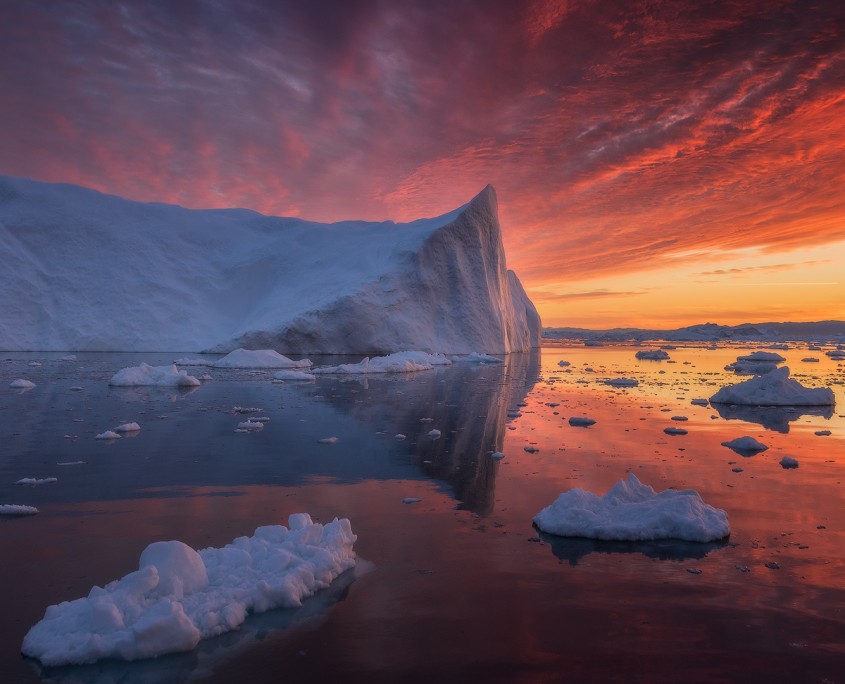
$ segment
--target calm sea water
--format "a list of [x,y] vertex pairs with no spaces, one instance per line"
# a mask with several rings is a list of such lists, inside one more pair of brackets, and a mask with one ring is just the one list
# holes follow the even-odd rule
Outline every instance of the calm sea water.
[[[670,362],[636,361],[634,347],[555,346],[529,355],[512,355],[504,365],[458,365],[410,375],[344,379],[322,377],[315,383],[271,383],[272,372],[208,370],[214,379],[193,390],[108,388],[108,378],[125,365],[169,363],[180,354],[79,354],[74,362],[55,354],[3,354],[0,365],[0,502],[38,506],[39,516],[0,520],[0,682],[332,681],[720,681],[842,682],[845,670],[845,377],[842,364],[800,345],[780,352],[803,385],[833,387],[838,407],[817,415],[784,411],[720,412],[689,403],[740,379],[722,368],[749,347],[672,349]],[[193,652],[146,661],[44,670],[18,653],[23,636],[51,604],[76,598],[137,568],[139,554],[152,541],[177,538],[197,548],[221,545],[302,510],[321,521],[350,518],[363,572],[348,574],[296,611],[277,611],[250,618],[241,630],[203,643]],[[578,486],[601,494],[631,471],[655,489],[695,488],[707,502],[728,511],[733,532],[728,543],[706,545],[671,543],[613,544],[539,536],[530,519],[562,492]],[[234,406],[259,408],[270,420],[259,434],[238,434]],[[743,458],[720,443],[747,434],[771,447],[761,454]],[[141,424],[140,434],[112,442],[96,441],[95,435],[128,420]],[[638,378],[639,387],[615,390],[600,381],[621,376]],[[13,483],[23,477],[58,477],[53,485],[22,487]],[[7,389],[20,376],[38,384],[29,392]],[[596,419],[590,428],[571,427],[571,415]],[[778,463],[785,454],[800,461],[797,469],[784,470]],[[662,430],[681,425],[689,434],[669,437]],[[316,359],[320,364],[360,360],[335,357]],[[506,453],[502,462],[489,459],[497,449]],[[437,441],[426,436],[433,427],[443,434]]]

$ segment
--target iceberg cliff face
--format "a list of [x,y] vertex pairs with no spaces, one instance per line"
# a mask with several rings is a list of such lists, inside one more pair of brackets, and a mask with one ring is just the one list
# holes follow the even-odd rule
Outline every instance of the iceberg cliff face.
[[191,210],[169,205],[136,203],[75,186],[46,184],[22,179],[0,178],[0,240],[4,246],[5,266],[0,272],[0,350],[230,351],[237,348],[271,348],[283,353],[387,353],[411,349],[444,353],[507,353],[539,346],[542,322],[515,275],[506,268],[494,189],[488,185],[471,203],[440,217],[403,224],[350,221],[325,225],[292,218],[267,217],[248,210]]

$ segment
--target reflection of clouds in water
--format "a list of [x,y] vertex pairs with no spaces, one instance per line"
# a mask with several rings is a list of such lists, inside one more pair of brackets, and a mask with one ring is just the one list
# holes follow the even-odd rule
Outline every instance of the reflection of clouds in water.
[[539,538],[550,546],[554,555],[562,561],[568,561],[570,566],[575,566],[585,557],[592,553],[611,554],[615,553],[626,554],[640,553],[647,557],[662,560],[681,561],[689,559],[703,559],[709,552],[725,547],[728,543],[727,539],[707,543],[691,542],[680,540],[658,540],[637,542],[623,541],[608,541],[570,537],[561,537],[539,532]]
[[37,660],[27,659],[42,681],[58,684],[119,684],[129,682],[136,684],[176,684],[205,678],[213,674],[216,669],[235,657],[243,655],[253,646],[268,639],[281,637],[283,631],[307,624],[312,627],[327,619],[330,609],[337,603],[344,600],[354,580],[372,565],[359,559],[359,567],[351,569],[336,578],[328,588],[303,601],[301,607],[296,609],[280,609],[250,615],[238,629],[210,639],[203,640],[191,651],[130,662],[117,660],[106,660],[86,665],[45,668]]
[[767,429],[783,433],[789,433],[789,423],[798,420],[805,415],[822,417],[829,420],[833,416],[834,406],[767,407],[746,406],[727,404],[711,404],[724,420],[738,420],[746,422],[759,424]]

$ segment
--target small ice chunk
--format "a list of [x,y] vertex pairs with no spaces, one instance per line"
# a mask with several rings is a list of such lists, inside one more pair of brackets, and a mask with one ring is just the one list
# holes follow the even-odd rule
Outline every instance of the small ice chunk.
[[751,436],[744,436],[728,441],[722,442],[721,445],[729,448],[741,455],[752,455],[767,450],[768,446],[763,444]]
[[524,451],[528,453],[535,453],[539,452],[539,448],[532,446],[526,446],[522,448],[525,450]]
[[30,389],[35,388],[36,384],[26,379],[19,378],[15,380],[11,383],[10,383],[9,387],[15,389]]
[[432,429],[431,431],[427,433],[427,435],[430,439],[435,440],[440,438],[441,436],[441,431],[437,429]]
[[260,421],[249,420],[240,422],[237,427],[238,430],[247,431],[261,431],[264,427],[264,423]]
[[679,415],[675,416],[671,416],[671,420],[681,422],[688,421],[688,417]]
[[666,490],[657,494],[650,486],[642,484],[633,473],[621,480],[603,496],[577,488],[561,494],[553,504],[540,511],[534,518],[534,522],[541,531],[560,536],[625,541],[643,541],[661,539],[678,539],[696,542],[710,542],[726,538],[730,533],[727,512],[704,503],[699,494],[693,490]]
[[402,503],[405,504],[409,504],[418,503],[422,501],[422,499],[421,498],[413,497],[406,497],[402,499]]
[[406,435],[399,433],[397,433],[394,438],[399,441],[405,440],[406,439]]
[[475,352],[473,352],[468,355],[455,357],[456,360],[470,363],[491,364],[499,364],[503,363],[503,359],[498,357],[487,354]]
[[333,437],[323,438],[318,440],[318,443],[323,444],[335,444],[339,441],[339,437],[331,436]]
[[806,357],[801,359],[802,362],[809,363],[819,363],[819,359],[815,357]]
[[658,349],[656,350],[641,350],[636,352],[635,357],[641,360],[664,360],[669,359],[669,354],[664,350]]
[[13,504],[0,504],[0,516],[23,516],[34,515],[40,512],[38,509],[32,506]]
[[783,456],[779,463],[785,469],[791,469],[798,468],[799,464],[795,458],[788,456]]
[[40,486],[40,485],[56,483],[58,481],[56,477],[49,477],[45,478],[22,478],[15,482],[16,485],[35,486]]
[[312,373],[294,370],[282,370],[275,372],[273,376],[274,380],[300,382],[310,382],[316,380],[316,376]]
[[829,430],[825,429],[823,430],[815,431],[814,435],[819,436],[829,436],[833,433]]
[[142,362],[140,366],[123,368],[114,375],[108,383],[112,386],[152,386],[181,387],[200,386],[200,380],[188,374],[186,370],[178,370],[175,364],[160,366],[152,366]]
[[121,435],[116,432],[111,430],[108,430],[104,432],[96,435],[94,439],[101,440],[113,440],[120,439]]
[[439,365],[450,365],[451,361],[445,356],[441,354],[431,354],[420,351],[403,351],[384,356],[371,358],[367,357],[356,364],[343,364],[336,366],[317,368],[311,372],[318,374],[371,374],[406,373],[430,370]]
[[218,368],[238,368],[242,369],[255,368],[309,368],[313,363],[307,359],[295,361],[271,349],[259,350],[248,350],[240,348],[231,352],[222,358],[209,365]]
[[596,423],[596,420],[586,417],[570,417],[568,421],[570,426],[583,427],[588,427]]
[[119,433],[127,433],[136,432],[141,430],[141,426],[136,422],[127,422],[129,423],[124,423],[114,428],[114,432]]
[[505,456],[503,452],[496,451],[491,454],[491,459],[494,460],[501,460],[505,458]]
[[690,403],[693,405],[707,407],[709,403],[707,399],[699,398],[695,398],[697,399],[692,399]]
[[558,362],[558,366],[561,367],[568,367],[572,364],[570,362],[563,360],[562,360]]
[[610,386],[617,387],[635,387],[639,385],[639,381],[634,378],[621,377],[617,378],[608,379],[604,380],[604,383]]
[[663,430],[667,435],[677,436],[675,435],[685,435],[689,433],[686,429],[675,427],[668,427]]
[[232,412],[236,414],[245,414],[258,413],[264,411],[264,409],[259,407],[249,407],[233,406]]

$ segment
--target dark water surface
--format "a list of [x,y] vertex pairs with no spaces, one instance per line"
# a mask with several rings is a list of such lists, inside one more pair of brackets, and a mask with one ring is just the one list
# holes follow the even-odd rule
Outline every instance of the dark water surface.
[[[689,401],[711,396],[720,386],[741,380],[721,368],[747,349],[672,349],[672,363],[637,361],[631,348],[551,348],[534,355],[512,355],[503,366],[456,365],[415,374],[354,379],[320,377],[316,383],[271,383],[272,372],[207,369],[214,379],[193,390],[108,388],[108,378],[125,365],[169,363],[180,354],[78,354],[76,361],[62,361],[59,354],[0,355],[0,502],[38,506],[39,516],[0,519],[0,682],[139,682],[416,681],[425,682],[690,681],[841,682],[845,680],[845,406],[842,365],[802,348],[781,352],[804,385],[834,387],[839,405],[823,415],[779,411],[727,416]],[[358,537],[359,567],[295,611],[280,610],[250,618],[241,630],[202,643],[194,652],[133,663],[114,662],[45,670],[19,653],[23,636],[51,604],[77,598],[137,568],[139,553],[153,540],[178,539],[198,548],[223,545],[263,524],[286,524],[288,514],[305,511],[321,522],[348,516]],[[576,486],[602,493],[630,471],[656,489],[695,488],[707,502],[728,511],[733,531],[729,542],[706,545],[676,543],[620,544],[539,536],[530,519],[560,493]],[[260,407],[270,420],[259,434],[237,434],[234,406]],[[750,434],[771,448],[748,458],[721,446],[722,441]],[[130,420],[142,425],[138,436],[102,443],[93,436]],[[612,389],[599,380],[622,375],[640,380],[636,388]],[[26,488],[13,483],[23,477],[58,477],[57,484]],[[589,416],[598,422],[588,429],[569,426],[570,416]],[[18,376],[37,383],[29,392],[7,389]],[[778,463],[785,454],[798,459],[800,468],[785,471]],[[684,426],[689,435],[669,437],[663,427]],[[821,358],[811,368],[799,360],[809,355]],[[322,357],[320,364],[360,360]],[[496,449],[507,455],[500,463],[489,458]],[[433,427],[443,434],[437,441],[426,436]]]

